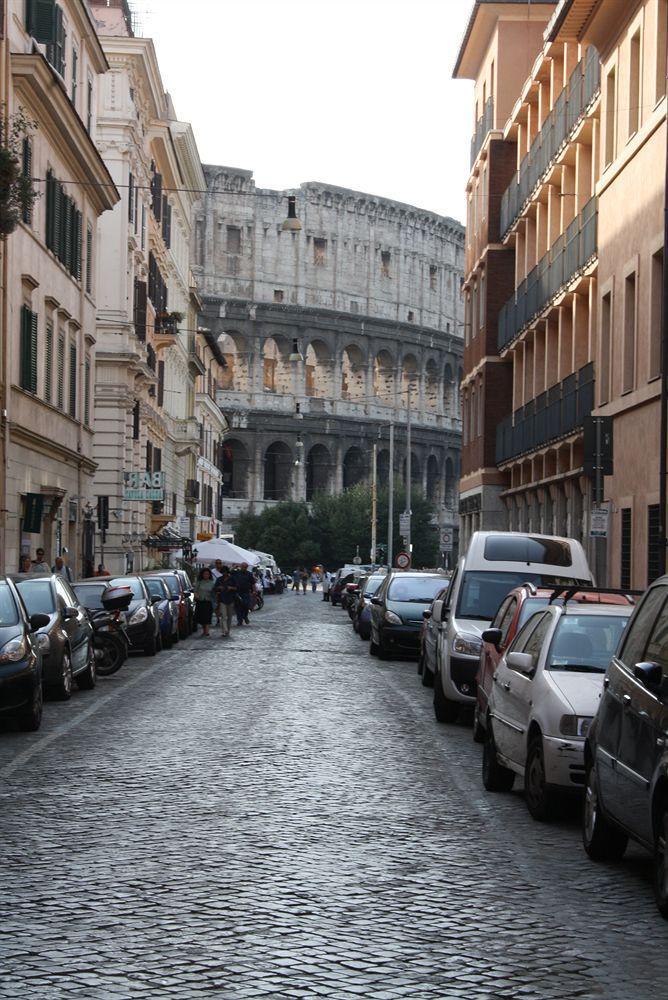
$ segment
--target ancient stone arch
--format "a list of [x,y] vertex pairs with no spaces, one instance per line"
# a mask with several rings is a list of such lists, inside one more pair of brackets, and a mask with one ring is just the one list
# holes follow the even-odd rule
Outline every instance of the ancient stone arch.
[[324,340],[314,339],[306,346],[305,355],[305,395],[310,397],[325,398],[332,398],[334,394],[333,386],[334,362],[331,350]]
[[275,441],[266,448],[264,458],[264,499],[280,501],[290,499],[294,465],[293,455],[289,446],[284,441]]
[[396,361],[392,354],[387,349],[380,349],[374,358],[373,387],[374,394],[380,401],[389,405],[393,405],[395,393]]
[[231,329],[219,335],[217,339],[218,346],[225,360],[225,368],[222,374],[221,389],[233,391],[250,391],[250,358],[247,339],[237,331]]
[[427,409],[433,412],[437,412],[441,409],[440,390],[440,383],[439,370],[436,361],[430,357],[425,366],[425,405]]
[[225,495],[231,499],[247,498],[249,494],[249,473],[250,461],[247,447],[244,442],[236,438],[225,438],[223,446],[223,479],[225,491]]
[[329,493],[331,489],[332,474],[333,468],[332,457],[327,447],[322,444],[315,444],[309,449],[306,460],[306,501],[311,501],[317,493]]
[[365,395],[366,361],[365,357],[358,345],[349,343],[342,351],[341,359],[341,398],[352,401],[363,399]]
[[366,475],[366,464],[364,456],[360,448],[356,446],[352,446],[346,452],[343,461],[343,487],[346,489],[358,484],[364,480]]
[[290,346],[288,339],[278,335],[265,338],[262,346],[263,366],[263,387],[264,391],[280,394],[288,394],[293,391],[294,381],[294,371],[289,360]]

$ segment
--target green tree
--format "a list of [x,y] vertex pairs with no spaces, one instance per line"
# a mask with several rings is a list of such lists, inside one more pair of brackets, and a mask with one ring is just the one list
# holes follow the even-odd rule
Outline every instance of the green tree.
[[286,501],[266,509],[258,515],[248,513],[241,515],[235,531],[235,539],[241,547],[257,549],[273,554],[280,567],[287,569],[297,565],[312,565],[319,561],[319,543],[314,537],[313,522],[306,503]]

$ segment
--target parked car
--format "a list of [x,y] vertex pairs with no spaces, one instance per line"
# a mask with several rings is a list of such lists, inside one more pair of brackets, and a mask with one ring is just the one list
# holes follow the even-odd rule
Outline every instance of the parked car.
[[374,573],[364,578],[361,582],[359,592],[354,606],[352,620],[354,629],[362,640],[369,641],[371,634],[371,600],[384,580],[387,573]]
[[195,621],[196,603],[194,589],[192,581],[187,571],[183,569],[177,569],[173,571],[181,582],[183,595],[187,603],[187,624],[188,634],[191,634],[195,628]]
[[523,778],[526,804],[531,815],[538,820],[550,819],[557,791],[581,792],[585,781],[584,740],[598,707],[606,668],[617,647],[634,606],[633,598],[600,593],[597,604],[587,600],[587,595],[568,593],[565,599],[550,604],[530,617],[502,657],[494,674],[486,721],[482,771],[484,787],[490,791],[511,790],[516,774]]
[[49,616],[43,613],[29,614],[12,581],[0,576],[0,714],[14,717],[22,731],[36,731],[41,725],[43,699],[42,680],[42,656],[39,630],[49,624]]
[[423,621],[420,638],[420,655],[418,661],[418,672],[421,676],[423,686],[432,688],[434,680],[435,663],[438,646],[438,637],[443,624],[442,614],[444,601],[448,591],[449,581],[444,586],[437,594],[430,607],[423,612]]
[[654,854],[655,896],[659,912],[668,919],[668,635],[668,576],[663,576],[652,584],[638,605],[606,673],[600,705],[585,742],[585,804],[583,818],[583,842],[588,855],[595,860],[613,861],[621,859],[630,838]]
[[45,690],[61,700],[67,700],[72,696],[74,679],[80,689],[93,689],[97,680],[93,642],[93,630],[86,610],[68,582],[57,574],[29,574],[13,576],[17,589],[25,605],[29,615],[47,615],[49,620],[39,629],[40,645],[42,656],[42,677]]
[[126,624],[125,628],[130,645],[130,651],[141,651],[148,656],[154,656],[162,647],[157,608],[158,598],[151,598],[144,581],[141,577],[133,575],[108,579],[107,583],[114,587],[129,587],[132,592],[132,600],[125,614]]
[[582,545],[575,540],[561,537],[507,532],[475,532],[471,537],[466,554],[459,561],[451,581],[442,611],[434,680],[434,713],[438,722],[454,722],[462,706],[474,709],[476,698],[476,679],[482,645],[481,634],[490,624],[503,600],[510,590],[528,581],[538,587],[576,584],[591,586],[593,579]]
[[352,583],[362,575],[376,568],[371,565],[346,565],[337,571],[330,589],[330,603],[335,606],[341,603],[342,591],[347,584]]
[[376,594],[371,600],[371,623],[370,654],[385,659],[395,653],[418,655],[423,611],[427,609],[444,584],[444,576],[440,573],[409,571],[393,571],[384,578]]
[[359,597],[362,574],[356,574],[350,582],[345,585],[341,592],[341,607],[347,611],[352,620],[354,605]]
[[182,577],[183,571],[169,570],[157,570],[151,572],[151,576],[158,576],[164,579],[170,592],[171,599],[178,607],[179,639],[186,639],[191,633],[193,629],[194,617],[193,607],[194,595],[191,588],[189,593]]
[[167,649],[171,648],[178,639],[179,611],[177,602],[171,600],[171,594],[164,577],[148,575],[142,575],[144,582],[157,610],[162,646]]

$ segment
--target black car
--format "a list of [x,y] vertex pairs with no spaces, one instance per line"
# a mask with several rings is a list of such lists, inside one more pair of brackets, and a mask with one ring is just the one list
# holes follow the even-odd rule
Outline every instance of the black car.
[[0,578],[0,714],[13,716],[23,731],[36,731],[41,725],[43,697],[42,692],[42,656],[38,631],[49,623],[49,617],[45,614],[29,615],[12,581],[6,578]]
[[66,579],[56,574],[27,574],[13,577],[18,591],[30,615],[41,614],[48,615],[49,620],[39,631],[42,656],[42,673],[44,689],[62,700],[68,700],[72,695],[74,679],[80,689],[92,689],[96,683],[95,660],[93,642],[93,630],[86,610]]
[[383,582],[386,573],[374,573],[361,579],[358,594],[354,602],[351,616],[354,629],[362,640],[369,641],[371,632],[371,600]]
[[[141,651],[148,656],[154,656],[162,647],[157,606],[161,598],[152,598],[142,578],[138,576],[133,575],[121,577],[104,578],[103,583],[108,587],[128,587],[132,593],[132,600],[125,614],[125,630],[130,646],[130,651]],[[91,584],[100,585],[101,579],[96,577],[76,582],[78,588]]]
[[664,576],[651,585],[633,613],[618,649],[607,670],[598,711],[590,727],[585,746],[585,806],[583,816],[583,842],[588,855],[595,860],[620,860],[631,838],[653,853],[655,861],[655,895],[661,915],[668,918],[668,576]]
[[437,594],[444,586],[445,578],[443,574],[417,571],[392,571],[382,582],[375,596],[371,599],[370,648],[371,655],[387,658],[394,653],[413,656],[419,654],[420,638],[423,619],[423,611],[427,609]]

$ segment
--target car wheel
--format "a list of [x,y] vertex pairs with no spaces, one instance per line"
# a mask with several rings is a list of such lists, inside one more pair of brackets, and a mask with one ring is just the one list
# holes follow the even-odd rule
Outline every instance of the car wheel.
[[437,721],[441,723],[454,723],[458,715],[458,704],[445,696],[440,673],[434,675],[433,689],[434,687],[433,705],[434,713]]
[[371,636],[369,650],[371,656],[377,657],[379,652],[379,647],[378,645]]
[[485,727],[482,725],[478,703],[474,708],[473,731],[473,741],[479,744],[483,744],[485,736]]
[[158,649],[156,637],[154,633],[152,633],[150,638],[145,645],[143,649],[144,655],[149,656],[155,656]]
[[89,650],[89,657],[88,664],[85,670],[76,677],[77,686],[81,690],[91,690],[96,686],[97,678],[96,662],[92,644]]
[[73,679],[71,661],[70,656],[68,651],[64,651],[61,663],[61,675],[59,681],[53,685],[52,690],[56,698],[63,701],[70,700],[73,690]]
[[584,848],[588,856],[595,861],[619,861],[623,856],[628,843],[628,837],[620,830],[607,821],[601,810],[598,800],[598,788],[596,768],[592,763],[587,769],[585,781],[585,792],[583,808],[582,835]]
[[660,812],[657,825],[657,831],[655,841],[655,876],[654,881],[656,902],[659,912],[667,920],[668,918],[668,805],[664,804]]
[[485,734],[485,738],[483,746],[482,771],[482,778],[485,789],[492,792],[508,792],[512,790],[515,776],[513,772],[498,762],[491,722],[488,718]]
[[427,666],[425,661],[423,664],[421,675],[421,680],[422,686],[429,688],[433,688],[435,683],[434,676],[431,670]]
[[161,631],[158,631],[156,638],[156,648],[159,653],[163,650],[163,640]]
[[531,738],[528,749],[525,767],[524,782],[525,798],[528,810],[533,818],[540,822],[547,822],[553,817],[555,802],[555,796],[546,783],[544,755],[542,736],[536,735]]
[[21,731],[26,732],[33,732],[38,730],[41,724],[43,708],[43,695],[41,682],[38,682],[34,688],[31,702],[18,713],[17,718],[18,725]]

